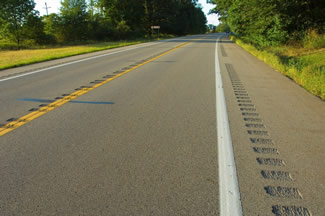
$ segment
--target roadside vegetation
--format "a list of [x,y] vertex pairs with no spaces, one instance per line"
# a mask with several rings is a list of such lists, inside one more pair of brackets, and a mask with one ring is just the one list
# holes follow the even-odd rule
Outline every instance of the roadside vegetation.
[[158,29],[151,29],[151,26],[160,26],[159,33],[160,38],[165,38],[190,34],[205,33],[207,20],[197,0],[118,0],[62,0],[60,10],[58,14],[53,13],[45,16],[40,16],[38,11],[35,10],[35,4],[34,0],[0,0],[0,69],[12,67],[42,61],[90,52],[133,44],[158,39]]
[[292,0],[239,0],[210,0],[210,3],[215,4],[215,8],[211,12],[219,14],[221,23],[220,29],[226,29],[225,26],[228,26],[236,43],[243,47],[248,51],[293,80],[313,94],[325,100],[325,7],[321,0],[300,1]]
[[259,49],[250,43],[246,43],[242,40],[238,38],[233,36],[232,39],[236,41],[236,43],[252,54],[258,58],[271,66],[300,85],[313,94],[320,97],[321,99],[325,100],[325,48],[317,49],[301,47],[289,46],[284,45],[282,46],[276,46],[268,47],[264,49]]

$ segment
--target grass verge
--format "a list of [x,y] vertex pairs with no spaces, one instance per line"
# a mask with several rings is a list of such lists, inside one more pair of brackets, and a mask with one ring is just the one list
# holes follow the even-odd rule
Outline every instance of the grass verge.
[[323,101],[325,98],[325,49],[314,49],[298,48],[286,46],[274,47],[269,47],[262,50],[258,49],[252,45],[244,42],[238,38],[232,37],[235,42],[253,55],[271,66],[286,76],[293,80],[301,86],[313,94],[320,97]]
[[16,50],[0,51],[0,70],[5,69],[41,62],[51,60],[82,54],[94,52],[109,49],[127,46],[141,43],[151,41],[149,40],[136,40],[138,41],[133,41],[105,42],[85,45],[67,46],[63,47],[49,48],[36,49]]

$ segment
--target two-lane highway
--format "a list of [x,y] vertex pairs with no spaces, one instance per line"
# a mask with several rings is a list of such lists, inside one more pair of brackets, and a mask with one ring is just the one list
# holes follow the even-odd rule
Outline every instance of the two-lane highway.
[[[122,48],[8,70],[0,72],[0,215],[220,215],[221,209],[242,210],[244,215],[321,215],[324,211],[324,174],[323,167],[325,115],[323,102],[307,93],[287,79],[247,53],[220,34],[210,34],[179,38]],[[217,123],[217,108],[220,102],[218,87],[224,91],[229,119],[229,126],[238,178],[240,199],[237,207],[223,204],[234,198],[232,189],[226,197],[221,191],[227,186],[218,180],[231,173],[231,167],[219,170],[220,164],[220,142],[224,137]],[[224,85],[218,85],[218,68]],[[236,184],[236,177],[228,180]],[[232,155],[225,151],[225,158]],[[228,123],[227,119],[221,122]]]
[[39,106],[40,102],[21,102],[17,98],[53,99],[64,94],[70,94],[81,86],[93,86],[95,80],[104,80],[106,75],[115,75],[115,72],[124,71],[187,42],[192,42],[127,73],[77,98],[78,101],[103,102],[113,102],[114,104],[95,104],[67,103],[1,137],[1,189],[2,193],[1,206],[4,214],[23,215],[168,215],[214,215],[218,213],[218,188],[215,111],[214,66],[215,36],[210,36],[198,41],[199,37],[193,37],[177,40],[66,66],[52,70],[11,80],[1,84],[2,122],[9,118],[23,116],[28,109]]

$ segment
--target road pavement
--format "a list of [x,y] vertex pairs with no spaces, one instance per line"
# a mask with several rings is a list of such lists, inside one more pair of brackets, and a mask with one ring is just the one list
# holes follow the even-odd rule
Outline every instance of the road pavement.
[[[216,67],[220,69],[222,78],[238,180],[243,215],[325,215],[325,177],[323,157],[325,151],[325,109],[324,102],[308,93],[290,80],[252,56],[221,34],[210,34],[178,38],[115,49],[12,69],[0,71],[0,215],[220,215],[220,199],[224,200],[219,191],[220,175],[218,161],[218,138],[216,118]],[[215,59],[216,46],[219,60],[217,67]]]

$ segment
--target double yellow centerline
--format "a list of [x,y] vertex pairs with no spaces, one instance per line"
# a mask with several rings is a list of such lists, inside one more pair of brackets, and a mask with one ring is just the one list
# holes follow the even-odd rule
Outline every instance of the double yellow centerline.
[[74,92],[69,95],[55,101],[51,103],[46,106],[42,107],[37,110],[32,112],[9,123],[0,128],[0,136],[2,136],[12,131],[45,114],[63,105],[68,102],[101,86],[117,78],[142,66],[163,56],[168,54],[169,53],[190,43],[192,42],[187,42],[178,46],[146,61],[126,70],[123,72],[105,80],[91,87],[84,87],[81,89]]

